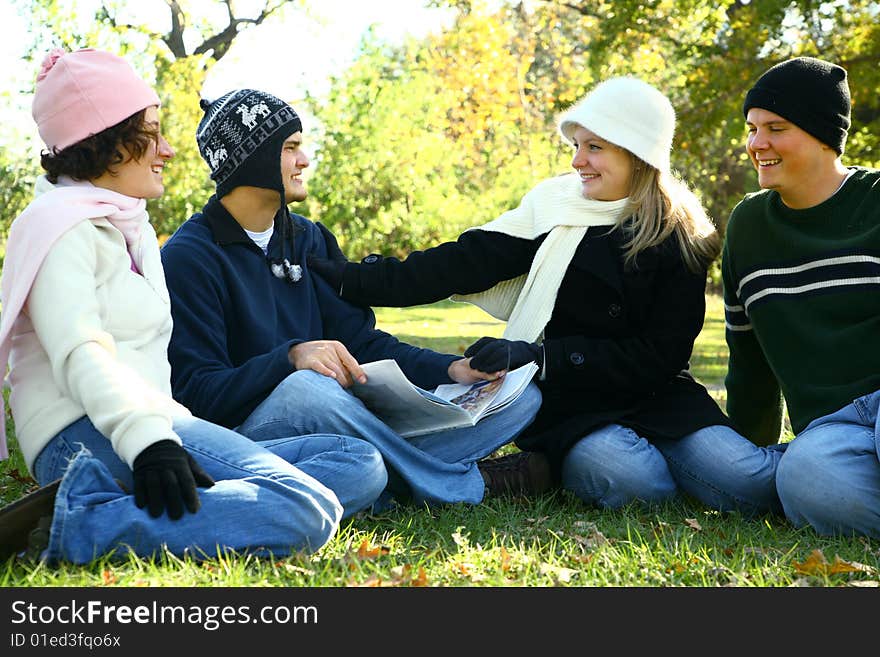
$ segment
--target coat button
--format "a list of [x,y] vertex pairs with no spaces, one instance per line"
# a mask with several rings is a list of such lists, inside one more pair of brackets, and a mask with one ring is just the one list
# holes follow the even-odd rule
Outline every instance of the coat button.
[[608,315],[613,318],[617,318],[621,312],[621,306],[615,303],[608,306]]
[[574,352],[569,355],[569,359],[571,363],[577,366],[582,365],[584,361],[584,357],[582,353]]
[[362,262],[366,264],[372,264],[377,262],[380,258],[380,256],[376,254],[371,254],[363,258]]

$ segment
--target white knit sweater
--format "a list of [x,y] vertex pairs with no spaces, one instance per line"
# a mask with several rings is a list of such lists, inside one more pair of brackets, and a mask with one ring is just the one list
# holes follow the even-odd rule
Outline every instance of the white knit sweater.
[[162,439],[181,441],[172,428],[172,417],[190,414],[184,407],[172,400],[167,349],[172,327],[169,299],[155,234],[148,224],[142,232],[139,243],[133,249],[141,276],[131,270],[129,255],[122,234],[105,219],[84,220],[65,233],[51,249],[36,277],[24,310],[14,326],[10,359],[10,405],[19,444],[29,469],[47,442],[70,423],[87,414],[99,431],[111,441],[114,450],[130,467],[141,450]]

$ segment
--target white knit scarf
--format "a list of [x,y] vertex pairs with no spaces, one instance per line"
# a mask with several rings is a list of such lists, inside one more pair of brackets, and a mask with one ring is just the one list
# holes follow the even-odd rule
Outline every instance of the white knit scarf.
[[518,207],[503,214],[491,222],[473,229],[499,232],[519,238],[532,239],[550,231],[543,243],[537,251],[528,274],[504,281],[483,292],[466,295],[452,295],[452,300],[468,302],[478,306],[496,318],[507,321],[503,338],[533,342],[542,337],[544,329],[551,317],[560,285],[573,255],[590,226],[613,226],[626,215],[629,203],[628,198],[609,202],[583,198],[581,178],[575,173],[543,180],[526,194]]

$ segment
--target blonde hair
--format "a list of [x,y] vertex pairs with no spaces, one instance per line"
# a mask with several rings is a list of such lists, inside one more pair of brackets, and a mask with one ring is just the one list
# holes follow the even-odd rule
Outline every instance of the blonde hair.
[[634,217],[628,228],[629,238],[624,245],[624,267],[630,269],[637,267],[636,258],[641,251],[661,243],[674,233],[677,237],[682,257],[687,267],[695,273],[705,270],[720,253],[721,239],[701,203],[685,182],[671,172],[663,172],[627,151],[632,158],[633,166],[629,197],[630,207],[627,217]]

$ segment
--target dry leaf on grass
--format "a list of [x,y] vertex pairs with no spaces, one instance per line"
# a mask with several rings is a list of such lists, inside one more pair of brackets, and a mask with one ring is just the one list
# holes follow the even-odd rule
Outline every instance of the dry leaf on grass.
[[835,555],[833,562],[829,563],[821,550],[816,549],[802,562],[793,561],[792,564],[796,572],[800,574],[811,575],[827,575],[859,572],[872,573],[877,570],[872,567],[856,562],[848,562]]
[[701,531],[703,529],[699,522],[694,518],[685,518],[685,522],[688,526],[697,531]]
[[504,546],[500,547],[501,564],[501,568],[502,572],[508,572],[510,568],[510,555]]
[[373,576],[362,582],[357,582],[353,580],[348,581],[346,586],[353,587],[365,587],[370,588],[393,587],[411,586],[416,587],[424,587],[429,585],[426,572],[423,567],[419,568],[418,574],[415,578],[411,577],[412,566],[408,565],[392,567],[392,577],[388,579],[377,576]]
[[390,553],[390,549],[383,546],[370,546],[368,539],[364,539],[357,551],[358,558],[365,559],[371,559],[382,555],[386,555]]

